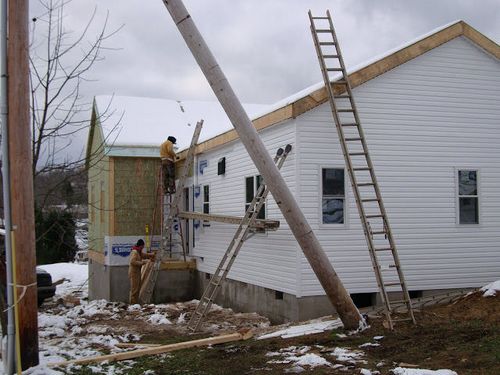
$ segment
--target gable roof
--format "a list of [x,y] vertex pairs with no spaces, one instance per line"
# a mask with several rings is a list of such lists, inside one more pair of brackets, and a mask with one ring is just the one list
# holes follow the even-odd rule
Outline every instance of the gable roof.
[[[416,39],[371,60],[348,70],[349,79],[352,89],[437,47],[458,37],[465,37],[496,58],[500,60],[500,46],[473,28],[463,21],[459,20],[436,29]],[[266,112],[254,119],[253,123],[257,130],[263,129],[276,124],[296,117],[328,101],[326,89],[323,82],[321,82],[305,89],[268,107]],[[240,138],[233,129],[197,145],[197,153],[204,152]],[[179,155],[181,159],[188,153],[185,151]],[[340,74],[332,79],[332,81],[341,78]]]

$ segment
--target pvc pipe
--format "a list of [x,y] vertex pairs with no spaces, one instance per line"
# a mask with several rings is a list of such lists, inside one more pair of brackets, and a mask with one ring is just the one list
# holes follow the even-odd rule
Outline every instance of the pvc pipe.
[[6,371],[8,375],[13,374],[14,370],[15,346],[14,327],[15,315],[12,307],[14,303],[13,296],[12,258],[11,235],[12,228],[11,219],[10,173],[7,116],[8,112],[7,99],[7,0],[1,0],[0,19],[0,120],[2,128],[2,162],[3,192],[4,212],[6,264],[7,304],[8,309],[7,314],[7,346]]

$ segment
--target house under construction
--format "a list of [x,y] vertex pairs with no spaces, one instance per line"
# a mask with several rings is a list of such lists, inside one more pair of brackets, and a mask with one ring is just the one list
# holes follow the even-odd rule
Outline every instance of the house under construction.
[[[439,290],[477,287],[500,277],[500,169],[500,46],[461,21],[443,27],[350,71],[349,76],[399,253],[410,295],[419,296]],[[127,301],[128,292],[128,254],[133,243],[153,230],[151,248],[159,247],[159,233],[153,226],[158,198],[156,193],[159,167],[159,145],[169,135],[176,135],[180,151],[187,148],[197,119],[205,120],[193,167],[183,192],[182,210],[242,217],[260,184],[260,176],[218,103],[188,102],[144,98],[98,97],[95,101],[88,144],[89,192],[90,298]],[[377,302],[377,285],[337,133],[334,126],[324,84],[318,84],[271,106],[250,105],[246,108],[270,154],[288,143],[293,149],[282,167],[281,172],[345,286],[360,306]],[[270,194],[258,217],[279,222],[279,229],[274,231],[259,229],[245,243],[215,301],[240,311],[254,311],[270,317],[272,321],[300,320],[331,313],[331,305]],[[199,298],[232,238],[237,225],[213,221],[186,219],[181,224],[188,260],[163,262],[153,299],[157,302]],[[178,166],[182,166],[186,152],[180,152]]]

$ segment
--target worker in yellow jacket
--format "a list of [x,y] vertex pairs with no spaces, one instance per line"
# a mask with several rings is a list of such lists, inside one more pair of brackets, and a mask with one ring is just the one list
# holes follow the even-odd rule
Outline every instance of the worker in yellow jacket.
[[163,188],[164,194],[171,194],[175,193],[175,161],[176,155],[174,150],[174,146],[176,142],[176,138],[172,136],[169,136],[166,141],[161,144],[160,149],[160,154],[162,166],[163,182]]
[[137,304],[139,301],[139,295],[141,287],[141,272],[142,266],[149,262],[149,259],[154,259],[155,255],[151,254],[143,253],[144,243],[143,239],[139,239],[136,244],[132,249],[130,256],[129,265],[129,269],[130,289],[129,304]]

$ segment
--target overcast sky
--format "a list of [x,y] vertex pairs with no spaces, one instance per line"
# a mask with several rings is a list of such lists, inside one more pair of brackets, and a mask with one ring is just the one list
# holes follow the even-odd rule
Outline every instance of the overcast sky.
[[[500,39],[500,0],[342,0],[185,0],[185,5],[242,102],[253,103],[272,103],[322,80],[310,32],[307,12],[310,8],[316,16],[330,9],[344,56],[348,68],[407,42],[440,26],[461,19],[498,43]],[[83,94],[88,97],[105,94],[185,99],[216,100],[201,72],[186,46],[161,0],[73,0],[66,6],[65,29],[77,33],[82,30],[96,6],[98,16],[88,34],[90,40],[109,12],[109,30],[122,28],[106,45],[117,49],[104,51],[105,59],[97,63],[89,76],[92,80],[84,85]],[[39,0],[31,0],[31,16],[40,16]]]

